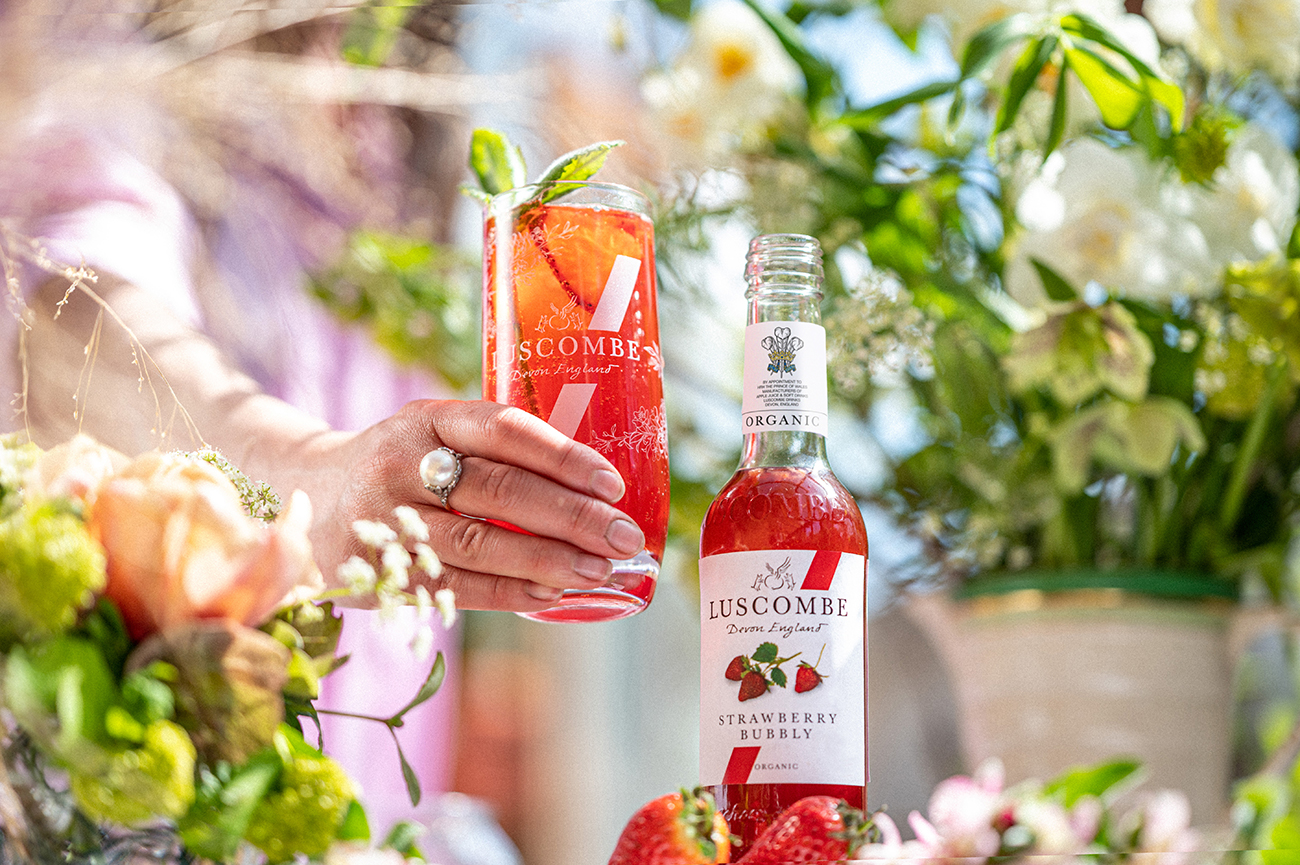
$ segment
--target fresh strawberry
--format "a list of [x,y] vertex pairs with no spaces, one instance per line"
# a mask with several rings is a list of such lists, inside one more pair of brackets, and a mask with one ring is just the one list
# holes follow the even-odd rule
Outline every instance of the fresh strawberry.
[[739,655],[732,659],[725,672],[725,676],[728,680],[739,681],[743,678],[747,665],[745,656]]
[[800,800],[780,814],[774,822],[762,833],[739,861],[737,865],[794,865],[798,863],[821,863],[844,862],[865,842],[872,823],[862,812],[831,796],[811,796]]
[[767,692],[769,686],[767,678],[761,673],[756,671],[751,671],[744,674],[739,691],[739,701],[743,702],[757,697]]
[[811,690],[820,685],[823,680],[823,676],[813,666],[801,661],[796,673],[795,688],[796,693],[803,693]]
[[644,804],[628,822],[618,840],[608,865],[711,865],[730,862],[730,835],[726,820],[716,809],[712,795],[697,788],[664,795]]

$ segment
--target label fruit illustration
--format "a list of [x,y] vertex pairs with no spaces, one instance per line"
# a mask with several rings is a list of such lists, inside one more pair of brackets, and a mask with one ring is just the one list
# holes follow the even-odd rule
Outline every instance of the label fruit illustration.
[[816,664],[811,664],[801,660],[796,671],[795,693],[804,693],[810,691],[819,686],[826,677],[817,669],[826,645],[824,643]]
[[728,680],[740,682],[738,699],[742,702],[761,696],[774,686],[785,688],[788,683],[788,677],[781,665],[798,657],[802,653],[796,653],[788,657],[779,657],[779,648],[775,643],[763,642],[749,655],[738,655],[729,662],[724,674]]

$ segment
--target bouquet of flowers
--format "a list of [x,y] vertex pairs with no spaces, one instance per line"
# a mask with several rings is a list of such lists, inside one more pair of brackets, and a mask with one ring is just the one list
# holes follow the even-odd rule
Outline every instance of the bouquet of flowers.
[[[304,737],[302,718],[313,718],[320,680],[343,661],[334,655],[342,621],[334,615],[307,539],[311,504],[298,492],[284,509],[270,488],[253,484],[217,453],[149,454],[131,460],[82,436],[45,452],[16,434],[0,438],[0,656],[3,660],[4,758],[0,765],[0,859],[37,862],[110,861],[146,850],[151,856],[227,861],[259,852],[267,862],[286,862],[368,842],[371,830],[346,771]],[[374,527],[374,563],[357,558],[350,570],[368,570],[370,591],[389,573],[384,550],[397,536],[391,527]],[[439,655],[422,689],[404,710],[380,722],[400,727],[402,715],[437,691],[444,668]],[[398,826],[386,844],[411,854],[414,831]],[[402,758],[414,799],[420,787]]]
[[[917,575],[946,577],[968,587],[999,574],[1034,571],[1037,586],[1064,585],[1071,568],[1108,571],[1121,587],[1137,568],[1183,574],[1150,589],[1177,594],[1241,597],[1260,586],[1276,601],[1294,597],[1300,571],[1295,532],[1300,475],[1300,238],[1296,233],[1300,178],[1296,155],[1300,94],[1300,6],[1148,0],[1139,15],[1117,0],[948,3],[894,2],[793,3],[783,13],[758,2],[717,2],[692,13],[684,3],[660,3],[661,10],[690,20],[683,50],[646,78],[645,95],[693,180],[699,170],[732,178],[723,202],[682,198],[685,213],[741,216],[759,231],[800,231],[819,237],[829,261],[827,316],[834,394],[878,433],[889,471],[879,489],[859,489],[920,541]],[[862,97],[864,76],[883,71],[863,62],[863,32],[875,33],[919,84],[886,99]]]

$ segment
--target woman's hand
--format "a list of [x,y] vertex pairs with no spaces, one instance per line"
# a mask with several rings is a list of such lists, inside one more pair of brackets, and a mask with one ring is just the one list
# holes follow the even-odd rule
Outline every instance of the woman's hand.
[[[351,526],[359,519],[395,524],[394,507],[414,506],[429,526],[429,543],[445,565],[435,588],[452,588],[460,607],[534,612],[555,604],[563,588],[591,588],[604,582],[612,572],[608,558],[629,558],[645,543],[640,529],[613,505],[625,492],[620,475],[597,451],[571,440],[527,412],[487,402],[421,401],[408,404],[393,416],[359,433],[333,431],[323,421],[264,393],[208,340],[166,313],[154,300],[127,283],[105,276],[98,285],[103,296],[149,354],[148,370],[165,372],[166,392],[143,390],[136,349],[120,327],[103,327],[90,403],[73,414],[72,387],[84,373],[85,346],[94,334],[100,307],[81,292],[74,293],[56,320],[53,315],[67,288],[54,280],[41,295],[28,349],[33,381],[27,410],[39,442],[50,445],[83,431],[131,456],[153,448],[216,447],[251,478],[270,483],[285,501],[296,488],[306,491],[314,509],[312,539],[315,558],[327,582],[338,585],[338,565],[364,550]],[[462,476],[448,498],[449,513],[423,485],[418,468],[426,452],[445,446],[462,455]],[[185,407],[184,419],[203,438],[187,440],[161,423],[160,416],[176,418],[172,403]],[[491,524],[489,518],[521,527],[527,535]]]
[[[298,476],[316,509],[312,537],[316,558],[328,583],[337,584],[337,565],[365,551],[351,526],[359,519],[395,524],[394,507],[413,506],[429,527],[429,544],[443,562],[443,573],[431,588],[451,588],[460,608],[535,611],[554,605],[564,589],[589,589],[603,584],[611,574],[610,558],[629,558],[644,548],[644,535],[628,516],[613,506],[626,490],[616,469],[594,450],[567,437],[529,413],[489,402],[421,401],[409,403],[394,416],[360,433],[323,433],[306,443],[299,457],[308,473]],[[418,467],[426,452],[445,446],[461,455],[462,475],[447,498],[448,511],[423,484]],[[528,533],[509,530],[487,520],[509,523]]]

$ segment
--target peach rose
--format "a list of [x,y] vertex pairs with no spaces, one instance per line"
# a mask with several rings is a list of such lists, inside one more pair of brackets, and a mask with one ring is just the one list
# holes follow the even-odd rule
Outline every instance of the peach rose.
[[245,515],[237,490],[221,471],[206,462],[174,454],[148,453],[101,483],[86,516],[91,533],[105,548],[107,563],[107,595],[118,605],[135,640],[196,619],[228,619],[256,627],[290,599],[324,587],[307,536],[312,517],[307,495],[297,491],[275,524],[267,525]]
[[128,465],[129,459],[123,454],[98,442],[89,436],[80,434],[42,453],[24,479],[24,488],[29,496],[40,498],[74,498],[88,503],[100,483]]

